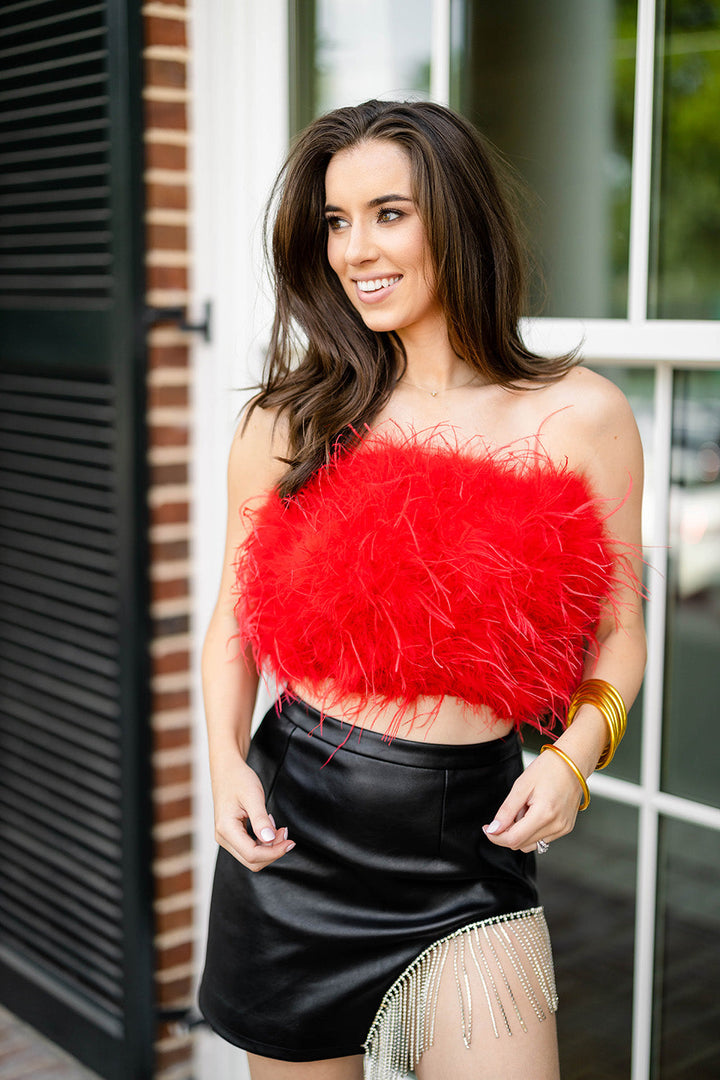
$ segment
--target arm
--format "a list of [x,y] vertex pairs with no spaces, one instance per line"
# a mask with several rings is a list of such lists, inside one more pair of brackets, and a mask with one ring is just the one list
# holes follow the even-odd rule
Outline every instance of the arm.
[[[274,486],[283,470],[275,455],[281,452],[274,443],[272,431],[273,415],[256,408],[245,431],[238,430],[231,448],[228,469],[228,517],[225,550],[218,599],[207,630],[202,653],[202,683],[208,734],[209,756],[215,815],[215,834],[217,842],[251,870],[258,870],[280,857],[295,845],[287,839],[287,829],[277,828],[267,813],[262,783],[245,761],[249,749],[251,722],[259,678],[249,647],[243,649],[238,637],[234,613],[235,553],[246,535],[246,525],[239,509],[249,500],[260,498]],[[252,838],[245,827],[249,821],[258,841]]]
[[[567,457],[572,468],[585,473],[595,493],[618,507],[605,524],[609,533],[631,556],[632,569],[641,582],[640,533],[643,470],[642,449],[635,421],[626,399],[612,384],[590,372],[582,372],[573,382],[583,387],[572,408],[573,421],[548,440],[551,454]],[[546,753],[539,756],[520,777],[497,813],[495,821],[484,827],[489,839],[498,845],[529,851],[534,849],[538,839],[553,840],[573,830],[581,797],[579,781],[558,754]],[[628,584],[617,597],[615,611],[605,610],[597,632],[599,645],[596,653],[586,658],[584,678],[594,677],[608,681],[619,691],[628,710],[637,696],[644,672],[646,653],[641,597]],[[594,770],[608,739],[607,724],[596,706],[584,704],[556,744],[567,754],[586,778]]]

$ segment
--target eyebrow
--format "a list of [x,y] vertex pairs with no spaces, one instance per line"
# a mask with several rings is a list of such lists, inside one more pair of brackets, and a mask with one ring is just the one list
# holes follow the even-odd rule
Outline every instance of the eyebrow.
[[[372,208],[388,202],[412,202],[412,198],[396,193],[391,193],[371,199],[367,204],[368,208]],[[325,207],[325,213],[342,211],[341,207],[328,204]]]

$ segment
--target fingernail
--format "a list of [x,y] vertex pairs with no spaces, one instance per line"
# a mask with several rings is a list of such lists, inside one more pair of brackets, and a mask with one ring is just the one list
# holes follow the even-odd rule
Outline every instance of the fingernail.
[[288,828],[284,826],[283,831],[283,840],[287,840],[288,838]]
[[498,832],[501,828],[501,823],[496,820],[484,827],[484,832],[487,834],[494,834]]
[[273,830],[269,827],[265,827],[265,828],[261,830],[261,839],[265,842],[270,842],[274,840],[275,834]]
[[295,848],[296,846],[295,842],[290,842],[286,848],[286,852],[288,852]]
[[274,829],[276,828],[276,823],[274,818],[272,814],[268,815]]

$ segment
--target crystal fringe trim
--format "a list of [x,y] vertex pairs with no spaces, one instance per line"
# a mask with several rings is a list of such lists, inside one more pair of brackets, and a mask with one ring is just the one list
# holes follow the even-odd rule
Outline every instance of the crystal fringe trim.
[[[495,1036],[499,1039],[501,1030],[512,1035],[510,1020],[514,1015],[523,1030],[527,1028],[503,965],[509,962],[538,1020],[546,1020],[546,1012],[557,1011],[557,997],[550,941],[542,906],[491,918],[464,926],[429,946],[400,975],[384,996],[365,1042],[364,1080],[404,1080],[434,1041],[435,1017],[442,973],[451,955],[457,993],[460,1024],[465,1047],[470,1047],[472,1038],[473,1006],[468,969],[469,963],[477,971]],[[533,973],[544,999],[544,1008],[530,980]]]

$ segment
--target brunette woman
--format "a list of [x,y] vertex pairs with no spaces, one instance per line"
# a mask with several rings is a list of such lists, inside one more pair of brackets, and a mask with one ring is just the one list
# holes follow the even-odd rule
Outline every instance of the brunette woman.
[[[203,674],[219,852],[200,1005],[215,1030],[249,1052],[253,1080],[350,1080],[393,1077],[557,1080],[556,992],[548,936],[534,881],[535,855],[569,832],[589,800],[586,777],[613,754],[642,678],[646,653],[637,576],[643,462],[637,428],[621,391],[568,356],[548,359],[528,350],[517,328],[524,303],[524,261],[502,163],[464,119],[437,104],[370,101],[317,119],[297,140],[275,190],[272,241],[277,309],[264,384],[244,415],[230,453],[227,545],[219,596],[204,646]],[[251,741],[250,728],[260,672],[279,686],[279,697]],[[523,772],[518,733],[528,725],[547,732],[547,748]]]

